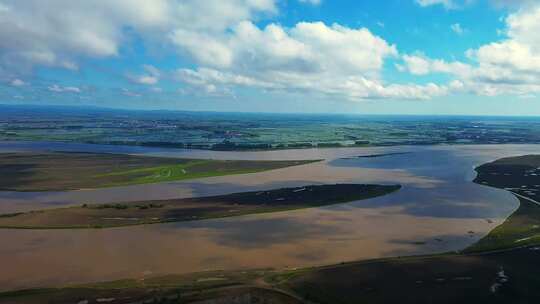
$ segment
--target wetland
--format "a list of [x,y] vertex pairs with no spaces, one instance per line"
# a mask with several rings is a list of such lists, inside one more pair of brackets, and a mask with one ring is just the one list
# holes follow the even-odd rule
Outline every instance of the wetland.
[[[60,144],[51,147],[57,152],[109,153],[175,159],[200,159],[202,154],[213,160],[268,161],[299,161],[304,163],[254,173],[68,191],[0,191],[1,214],[22,213],[39,210],[45,214],[66,210],[129,212],[159,212],[168,208],[167,203],[204,202],[210,198],[226,205],[233,201],[237,204],[247,197],[246,207],[258,193],[268,193],[268,202],[289,202],[279,199],[290,194],[291,202],[299,202],[303,209],[288,205],[278,212],[242,214],[226,217],[103,229],[0,229],[0,236],[6,245],[0,249],[4,274],[0,282],[7,303],[32,303],[31,298],[72,299],[74,294],[94,302],[99,298],[132,299],[171,299],[182,296],[187,302],[218,297],[286,297],[282,301],[296,301],[300,299],[331,303],[345,292],[336,286],[333,274],[324,275],[329,281],[321,282],[319,272],[336,268],[335,279],[346,273],[374,272],[373,260],[386,273],[411,272],[406,285],[418,281],[439,283],[442,277],[448,282],[447,292],[451,294],[463,288],[486,285],[488,291],[501,266],[499,259],[466,251],[487,239],[525,206],[502,185],[489,185],[480,180],[482,165],[510,156],[530,155],[539,150],[537,145],[420,146],[239,152],[207,152],[173,149]],[[337,190],[333,199],[327,201],[333,186],[359,187],[379,185],[388,189],[400,184],[400,189],[382,196],[341,198]],[[351,299],[381,301],[387,298],[373,290],[400,288],[397,281],[380,282],[368,277],[346,288],[366,291]],[[41,143],[3,143],[0,149],[5,153],[50,153]],[[173,280],[159,288],[133,285],[111,288],[92,282],[167,282],[167,278]],[[536,252],[528,247],[521,252],[508,252],[511,258],[523,254],[533,263]],[[305,193],[306,189],[326,190],[305,200],[295,196]],[[442,264],[455,265],[430,274],[421,269]],[[243,274],[231,281],[220,278],[236,271]],[[474,267],[468,270],[455,266],[478,263],[478,275]],[[516,277],[510,264],[504,264],[505,273]],[[483,279],[473,282],[454,278],[470,277]],[[114,204],[127,204],[128,208],[116,208]],[[522,188],[522,196],[534,189]],[[198,279],[178,282],[193,275]],[[315,291],[323,289],[329,291],[321,295]],[[16,293],[9,290],[34,290]]]

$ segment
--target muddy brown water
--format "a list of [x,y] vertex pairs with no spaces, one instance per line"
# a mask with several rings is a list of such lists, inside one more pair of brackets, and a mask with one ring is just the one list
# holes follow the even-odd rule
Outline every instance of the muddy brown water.
[[[505,156],[540,153],[540,145],[445,146],[294,150],[261,152],[222,152],[131,148],[127,147],[32,143],[0,143],[0,151],[42,151],[48,149],[69,151],[116,152],[173,157],[209,157],[219,159],[326,159],[322,162],[259,173],[168,183],[76,191],[31,193],[0,192],[0,213],[64,206],[91,202],[96,203],[213,195],[235,192],[324,183],[400,183],[404,188],[393,194],[378,198],[326,207],[212,220],[96,230],[0,230],[0,290],[53,286],[175,273],[185,273],[217,269],[292,268],[382,257],[435,253],[464,249],[494,228],[517,208],[519,201],[505,191],[473,184],[474,166]],[[397,152],[411,152],[374,158],[341,158],[353,156]]]

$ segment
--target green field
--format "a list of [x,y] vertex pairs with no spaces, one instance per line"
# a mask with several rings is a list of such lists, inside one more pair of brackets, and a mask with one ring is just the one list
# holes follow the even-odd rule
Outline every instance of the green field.
[[166,182],[217,176],[252,173],[310,163],[315,161],[254,161],[232,160],[199,160],[138,156],[122,154],[88,153],[74,153],[52,152],[50,153],[0,153],[0,160],[0,190],[7,191],[59,191],[153,183]]

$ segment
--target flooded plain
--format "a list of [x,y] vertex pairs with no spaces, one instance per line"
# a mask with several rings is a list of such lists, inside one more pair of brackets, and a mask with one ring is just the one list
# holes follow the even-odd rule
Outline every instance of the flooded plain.
[[[321,159],[322,162],[258,173],[167,183],[63,192],[0,192],[0,213],[82,204],[202,196],[294,186],[331,183],[401,184],[403,188],[397,192],[383,197],[320,208],[211,220],[107,229],[57,230],[0,230],[0,290],[61,285],[176,273],[185,273],[215,269],[292,268],[382,257],[424,254],[460,250],[475,242],[499,224],[517,208],[518,200],[506,191],[473,184],[475,166],[502,157],[538,153],[540,149],[538,145],[405,146],[395,147],[294,150],[259,152],[224,152],[50,143],[5,143],[0,143],[0,152],[53,150],[60,151],[111,152],[172,157],[261,160]],[[384,156],[359,158],[355,156],[396,153]]]

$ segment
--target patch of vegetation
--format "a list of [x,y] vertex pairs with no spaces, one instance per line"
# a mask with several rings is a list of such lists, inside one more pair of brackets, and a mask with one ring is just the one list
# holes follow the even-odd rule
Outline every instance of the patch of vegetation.
[[87,206],[89,205],[83,205],[83,208],[87,208],[104,209],[120,209],[118,210],[127,209],[128,207],[128,205],[124,204],[99,204],[97,205],[93,205],[89,207]]
[[131,204],[125,204],[127,203],[122,204],[118,203],[111,204],[105,203],[107,204],[84,204],[81,206],[82,208],[97,209],[111,209],[124,210],[130,208],[136,208],[142,210],[154,208],[162,208],[164,204],[153,203]]
[[20,212],[18,212],[16,213],[0,214],[0,218],[8,218],[15,217],[24,213]]
[[344,159],[348,159],[365,158],[378,158],[382,157],[400,155],[409,154],[412,152],[392,152],[392,153],[374,154],[367,155],[363,155],[351,157],[342,158]]

